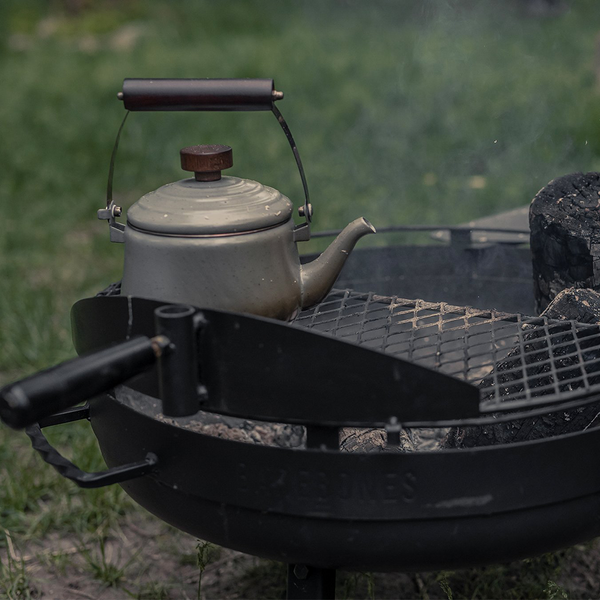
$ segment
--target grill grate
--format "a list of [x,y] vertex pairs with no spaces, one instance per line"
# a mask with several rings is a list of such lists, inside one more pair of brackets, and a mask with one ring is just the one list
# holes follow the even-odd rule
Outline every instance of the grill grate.
[[544,403],[600,393],[600,326],[587,324],[463,307],[351,291],[333,290],[322,303],[301,313],[294,324],[388,353],[474,384],[480,388],[481,410],[490,409],[502,402],[536,403],[535,399],[543,397]]

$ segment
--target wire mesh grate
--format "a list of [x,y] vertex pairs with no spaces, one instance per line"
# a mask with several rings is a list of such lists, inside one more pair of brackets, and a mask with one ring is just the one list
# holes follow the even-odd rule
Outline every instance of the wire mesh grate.
[[564,321],[437,303],[335,289],[322,303],[301,313],[294,324],[332,335],[354,343],[385,352],[479,386],[483,408],[500,402],[529,400],[545,396],[548,402],[555,397],[563,400],[569,396],[582,396],[600,392],[600,326]]

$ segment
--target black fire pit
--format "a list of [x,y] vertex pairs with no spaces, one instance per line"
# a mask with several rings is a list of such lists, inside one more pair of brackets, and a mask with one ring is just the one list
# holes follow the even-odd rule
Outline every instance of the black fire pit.
[[[154,301],[115,295],[117,289],[76,303],[72,312],[74,340],[78,353],[97,352],[109,343],[119,344],[108,353],[94,354],[17,384],[8,407],[5,389],[2,418],[17,425],[48,415],[27,430],[37,451],[64,476],[87,488],[119,482],[133,499],[163,520],[191,534],[234,549],[290,564],[288,597],[332,597],[335,569],[426,570],[472,566],[524,557],[561,548],[600,535],[600,459],[596,451],[600,430],[594,426],[566,434],[558,432],[538,440],[474,448],[405,451],[400,434],[463,427],[513,427],[515,422],[585,409],[600,400],[600,327],[525,315],[533,304],[529,250],[513,244],[465,244],[464,235],[453,236],[458,244],[375,248],[354,252],[335,289],[325,300],[289,324],[234,313],[170,306]],[[41,427],[89,417],[109,470],[98,474],[85,474],[48,445]],[[295,443],[249,443],[193,427],[199,410],[234,427],[240,423],[300,430]],[[340,450],[340,430],[376,430],[385,441],[375,452]],[[160,336],[191,341],[190,351],[170,359]],[[178,365],[199,364],[194,382],[176,378]],[[55,408],[97,394],[87,405],[49,415]],[[99,385],[89,387],[92,371]]]

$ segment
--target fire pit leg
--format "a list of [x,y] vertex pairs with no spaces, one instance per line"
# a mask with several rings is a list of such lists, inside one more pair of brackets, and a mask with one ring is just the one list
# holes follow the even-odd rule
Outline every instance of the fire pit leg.
[[[335,590],[336,570],[312,567],[302,564],[289,564],[287,582],[287,600],[333,600],[335,596]],[[339,449],[339,429],[335,427],[308,425],[306,429],[306,442],[307,448],[324,449]]]
[[307,600],[311,599],[320,600],[333,600],[335,597],[335,590],[336,570],[312,567],[300,564],[294,565],[288,565],[287,594],[286,598],[289,600]]

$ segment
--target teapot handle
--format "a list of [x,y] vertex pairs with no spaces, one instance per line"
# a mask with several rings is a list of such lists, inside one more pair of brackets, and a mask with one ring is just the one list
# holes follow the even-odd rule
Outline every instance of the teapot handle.
[[283,92],[275,90],[273,79],[124,79],[122,91],[117,94],[118,99],[122,101],[127,112],[118,131],[113,149],[108,176],[106,208],[98,210],[98,218],[109,221],[111,241],[124,241],[124,226],[115,220],[121,213],[121,208],[115,205],[112,197],[114,166],[121,133],[130,111],[272,111],[285,134],[293,153],[301,177],[305,198],[304,205],[299,208],[299,215],[304,218],[305,222],[295,227],[294,241],[306,241],[310,239],[310,226],[313,211],[309,198],[308,187],[300,155],[290,129],[280,111],[275,105],[276,101],[283,99]]
[[128,78],[123,80],[123,90],[116,95],[122,101],[126,110],[133,111],[270,111],[274,101],[283,99],[283,93],[275,90],[273,79],[146,79]]

